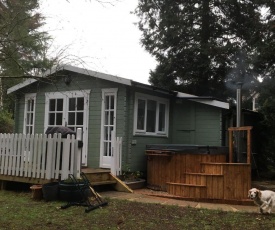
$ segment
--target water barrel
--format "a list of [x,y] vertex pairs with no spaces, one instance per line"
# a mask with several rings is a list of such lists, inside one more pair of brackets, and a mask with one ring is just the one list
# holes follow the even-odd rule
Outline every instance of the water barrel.
[[59,183],[57,182],[53,182],[51,183],[43,184],[42,189],[43,193],[43,197],[45,201],[53,201],[58,200],[59,188]]

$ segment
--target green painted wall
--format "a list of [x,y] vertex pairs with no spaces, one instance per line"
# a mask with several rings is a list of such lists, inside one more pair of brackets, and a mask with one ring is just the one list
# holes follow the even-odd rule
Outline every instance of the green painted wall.
[[101,102],[102,89],[109,88],[118,88],[117,103],[117,126],[116,135],[123,138],[123,155],[122,159],[123,169],[129,168],[133,171],[139,170],[146,171],[147,161],[145,151],[147,144],[191,144],[214,145],[221,145],[221,109],[186,100],[177,101],[172,97],[170,101],[169,130],[169,137],[157,137],[137,135],[133,135],[134,107],[135,93],[140,93],[169,98],[169,95],[165,95],[158,92],[138,87],[131,87],[124,85],[83,75],[70,73],[73,79],[70,85],[66,86],[61,76],[56,82],[50,84],[41,82],[33,84],[31,87],[27,87],[18,91],[15,118],[16,123],[15,132],[22,133],[23,129],[24,103],[24,93],[33,93],[37,92],[36,103],[35,133],[44,133],[45,94],[45,92],[56,92],[76,90],[86,90],[91,89],[89,103],[89,120],[88,151],[88,167],[99,167],[100,149],[101,115]]
[[222,110],[219,108],[195,102],[184,100],[177,100],[174,105],[174,110],[172,114],[173,119],[173,124],[171,127],[172,143],[177,144],[183,144],[206,145],[211,145],[220,146],[222,142],[221,141],[221,134],[222,130],[221,117]]

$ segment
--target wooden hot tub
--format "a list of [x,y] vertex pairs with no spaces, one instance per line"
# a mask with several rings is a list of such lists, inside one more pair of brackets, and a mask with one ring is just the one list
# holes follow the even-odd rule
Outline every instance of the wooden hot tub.
[[228,148],[226,147],[209,146],[197,145],[175,145],[170,144],[170,145],[146,145],[147,165],[147,187],[154,190],[158,190],[167,191],[167,182],[184,183],[186,178],[186,173],[201,173],[201,162],[226,163],[228,156]]
[[146,149],[147,159],[147,185],[149,189],[165,191],[172,195],[195,200],[213,200],[228,203],[233,203],[240,204],[247,201],[247,193],[251,185],[251,167],[250,163],[228,163],[228,147],[189,145],[148,145]]

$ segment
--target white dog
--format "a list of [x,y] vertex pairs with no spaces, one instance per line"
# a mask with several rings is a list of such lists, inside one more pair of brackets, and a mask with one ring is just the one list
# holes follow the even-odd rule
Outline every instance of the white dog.
[[273,207],[275,207],[275,192],[268,190],[260,190],[255,188],[251,188],[248,193],[248,197],[253,200],[255,204],[259,206],[260,209],[260,213],[266,213],[270,214],[272,210]]

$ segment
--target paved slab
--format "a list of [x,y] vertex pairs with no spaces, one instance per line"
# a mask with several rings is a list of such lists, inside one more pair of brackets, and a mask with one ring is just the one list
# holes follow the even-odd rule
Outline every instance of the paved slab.
[[140,190],[134,190],[134,192],[132,193],[119,192],[115,191],[111,191],[101,192],[100,194],[101,196],[116,199],[122,199],[132,201],[150,203],[159,203],[165,205],[176,205],[184,207],[202,208],[206,209],[210,209],[226,211],[238,212],[242,211],[243,212],[253,212],[257,213],[259,209],[255,206],[234,205],[224,204],[210,203],[198,202],[175,199],[171,197],[161,197],[157,196],[149,195],[145,192]]

